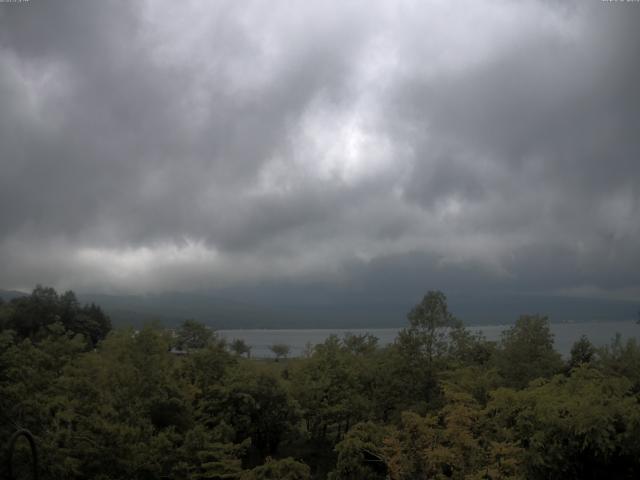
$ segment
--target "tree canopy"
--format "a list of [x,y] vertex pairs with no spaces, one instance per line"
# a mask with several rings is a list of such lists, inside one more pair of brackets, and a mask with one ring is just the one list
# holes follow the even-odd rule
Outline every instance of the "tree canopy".
[[[522,315],[497,343],[467,330],[449,311],[443,294],[430,291],[409,315],[409,325],[392,346],[380,346],[372,335],[333,335],[298,358],[284,358],[289,349],[283,348],[278,362],[245,357],[246,350],[239,341],[226,346],[211,329],[196,321],[185,321],[176,332],[155,324],[139,329],[108,329],[108,318],[97,306],[80,306],[74,295],[38,286],[32,295],[0,304],[0,438],[8,438],[17,427],[30,429],[37,441],[42,479],[100,480],[169,478],[181,480],[318,480],[377,480],[452,479],[456,480],[638,478],[640,470],[640,348],[634,338],[624,341],[617,335],[606,348],[595,348],[587,338],[577,339],[566,361],[555,351],[547,317]],[[27,468],[30,458],[20,445],[14,459],[16,468]],[[175,345],[186,350],[175,356]]]
[[68,332],[72,334],[81,334],[92,348],[100,341],[104,339],[111,329],[111,321],[101,308],[95,304],[81,305],[72,290],[59,295],[54,288],[37,285],[30,295],[14,298],[7,303],[0,304],[0,328],[14,331],[19,338],[28,338],[35,339],[39,336],[46,335],[47,330],[57,323],[61,325]]

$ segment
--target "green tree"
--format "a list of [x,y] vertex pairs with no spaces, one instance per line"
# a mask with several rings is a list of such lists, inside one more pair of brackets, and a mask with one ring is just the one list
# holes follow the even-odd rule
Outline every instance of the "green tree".
[[442,437],[440,448],[436,448],[433,456],[439,459],[440,467],[445,472],[449,473],[451,478],[466,479],[470,477],[485,478],[485,474],[491,472],[490,478],[510,479],[520,478],[519,461],[520,449],[490,427],[491,422],[479,403],[468,393],[450,385],[445,385],[445,404],[438,414],[438,429],[441,429]]
[[636,338],[630,338],[624,343],[620,334],[616,334],[610,345],[598,349],[597,354],[598,359],[597,363],[604,372],[613,376],[621,376],[625,377],[631,381],[635,392],[640,392],[640,346]]
[[106,338],[112,327],[110,318],[104,312],[101,308],[93,303],[81,307],[74,320],[73,327],[70,327],[70,330],[83,334],[90,342],[94,348],[98,342]]
[[37,285],[29,296],[15,298],[10,302],[13,307],[12,315],[8,322],[7,327],[14,330],[20,338],[32,338],[43,327],[50,324],[61,321],[59,303],[59,298],[56,291],[53,288]]
[[297,411],[292,398],[280,379],[270,372],[261,371],[254,366],[243,363],[230,370],[224,379],[224,385],[217,392],[216,398],[210,398],[212,415],[219,415],[216,422],[225,422],[232,426],[234,431],[234,442],[240,442],[247,438],[251,439],[251,449],[261,459],[277,453],[279,445],[286,435],[293,431],[298,420]]
[[[387,391],[386,395],[393,401],[385,407],[385,419],[392,410],[400,411],[397,407],[423,410],[430,407],[439,400],[438,374],[446,365],[447,358],[451,353],[455,338],[453,334],[457,333],[460,340],[460,332],[464,331],[460,321],[455,318],[449,311],[445,295],[438,291],[429,291],[423,298],[408,314],[409,327],[400,331],[392,347],[386,353],[386,366],[384,375],[387,387],[383,384],[381,389]],[[390,391],[389,385],[394,385],[395,393]]]
[[290,351],[290,346],[285,344],[275,344],[269,347],[272,352],[275,356],[275,361],[277,362],[281,358],[285,358],[289,355]]
[[240,476],[240,480],[311,480],[310,468],[305,464],[291,458],[287,458],[279,460],[274,460],[269,458],[265,464],[244,473]]
[[358,480],[362,479],[373,480],[384,480],[388,478],[388,472],[383,447],[385,438],[389,433],[387,428],[370,422],[364,422],[356,425],[347,433],[342,441],[336,445],[335,450],[338,455],[335,470],[329,474],[328,480]]
[[482,366],[488,364],[495,355],[496,346],[494,342],[487,341],[481,332],[473,333],[463,326],[459,325],[452,327],[449,331],[449,349],[448,354],[451,361],[457,366]]
[[60,323],[66,331],[83,335],[89,347],[94,348],[97,343],[105,338],[111,329],[111,322],[108,316],[95,304],[81,306],[72,290],[59,295],[53,288],[38,285],[29,296],[15,298],[7,305],[1,309],[0,327],[14,330],[20,338],[29,338],[36,340],[48,334],[47,327],[55,323]]
[[215,334],[209,327],[202,323],[197,321],[188,319],[183,321],[177,330],[176,346],[181,349],[188,350],[205,348],[208,345],[215,339]]
[[570,351],[569,368],[574,368],[584,364],[588,364],[595,360],[596,352],[596,348],[585,335],[582,335],[580,339],[574,343]]
[[382,450],[389,472],[389,478],[393,480],[410,480],[420,478],[467,480],[476,479],[522,479],[519,461],[521,450],[514,444],[490,427],[490,419],[469,394],[450,388],[445,388],[446,405],[439,411],[422,416],[412,412],[403,412],[399,426],[393,428],[385,440]]
[[246,354],[249,359],[251,352],[251,347],[242,339],[234,339],[229,346],[231,350],[236,354],[240,356]]
[[524,466],[527,479],[561,479],[638,478],[640,474],[640,445],[637,440],[640,436],[640,406],[631,391],[631,382],[623,377],[610,377],[589,366],[584,365],[573,369],[569,376],[561,375],[554,376],[550,381],[533,382],[528,388],[518,391],[503,389],[495,391],[487,409],[494,421],[494,426],[509,430],[514,438],[524,450]]
[[378,338],[368,333],[360,334],[346,333],[342,340],[342,344],[347,351],[355,355],[369,355],[376,351],[378,347]]
[[532,380],[542,377],[549,377],[561,371],[563,365],[561,357],[553,348],[553,335],[550,330],[548,318],[536,315],[522,315],[511,328],[503,332],[499,350],[497,354],[498,370],[510,387],[523,388]]
[[218,398],[220,394],[220,389],[226,378],[231,367],[237,364],[238,359],[230,354],[224,347],[223,344],[214,342],[209,344],[206,348],[200,349],[193,352],[185,358],[180,364],[180,375],[189,381],[192,393],[196,401],[213,397]]
[[347,350],[336,335],[331,335],[321,344],[316,345],[313,356],[297,368],[293,369],[291,376],[293,394],[300,404],[307,431],[314,440],[326,441],[330,438],[338,442],[353,424],[365,419],[371,408],[369,376],[366,369],[367,357],[356,355]]
[[248,441],[241,444],[232,444],[225,436],[222,429],[209,430],[201,425],[197,425],[185,435],[184,441],[177,453],[178,460],[172,467],[172,478],[182,478],[190,480],[202,480],[206,479],[219,480],[237,478],[242,473],[241,458],[244,451],[248,446]]
[[441,291],[429,291],[417,305],[409,312],[408,317],[410,325],[406,333],[412,340],[407,339],[409,343],[417,345],[419,352],[423,354],[430,363],[435,356],[444,353],[447,344],[446,339],[449,329],[459,326],[460,322],[449,312],[446,297]]

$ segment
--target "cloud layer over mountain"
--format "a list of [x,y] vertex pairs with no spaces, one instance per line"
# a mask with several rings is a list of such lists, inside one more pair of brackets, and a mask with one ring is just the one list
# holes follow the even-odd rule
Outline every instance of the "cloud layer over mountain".
[[148,291],[226,288],[252,284],[321,284],[372,292],[395,288],[481,290],[640,299],[640,4],[615,2],[476,1],[224,2],[193,1],[177,2],[32,2],[0,5],[0,287],[29,288],[37,282],[84,291]]

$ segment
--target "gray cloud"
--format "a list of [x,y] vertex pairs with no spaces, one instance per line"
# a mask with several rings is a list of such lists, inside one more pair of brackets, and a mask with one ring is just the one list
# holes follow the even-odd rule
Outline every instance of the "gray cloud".
[[38,282],[88,291],[138,291],[240,288],[261,282],[275,285],[326,284],[332,291],[361,289],[364,296],[393,296],[387,283],[415,293],[430,288],[639,298],[640,290],[640,187],[640,93],[639,9],[636,4],[525,2],[512,5],[501,2],[441,4],[368,2],[277,4],[267,7],[259,2],[152,2],[32,2],[0,5],[0,270],[0,286],[27,288]]

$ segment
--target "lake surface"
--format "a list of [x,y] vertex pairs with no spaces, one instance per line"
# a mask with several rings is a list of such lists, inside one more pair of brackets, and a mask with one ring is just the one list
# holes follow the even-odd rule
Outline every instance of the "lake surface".
[[[372,329],[291,329],[269,330],[254,329],[240,330],[218,330],[219,334],[230,341],[234,339],[243,339],[252,349],[252,356],[269,358],[274,356],[269,347],[275,344],[285,344],[291,347],[290,356],[301,356],[308,341],[313,345],[324,342],[332,333],[341,337],[347,333],[360,334],[368,333],[378,338],[380,345],[388,345],[394,341],[400,328],[389,328],[377,329]],[[634,338],[640,339],[640,326],[632,321],[627,322],[587,323],[573,323],[551,324],[551,329],[554,335],[556,350],[564,356],[568,356],[573,343],[583,335],[587,336],[591,342],[598,346],[603,346],[609,344],[617,333],[621,334],[623,339]],[[483,333],[487,340],[499,340],[502,332],[511,325],[491,325],[489,326],[473,326],[468,328],[472,331],[479,331]]]

